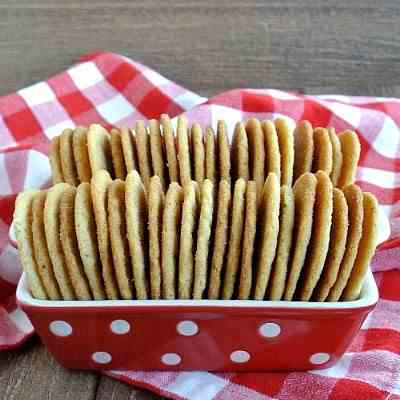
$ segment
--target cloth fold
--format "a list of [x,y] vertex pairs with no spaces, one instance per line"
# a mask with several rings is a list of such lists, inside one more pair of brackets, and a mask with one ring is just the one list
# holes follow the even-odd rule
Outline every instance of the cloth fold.
[[362,149],[357,181],[364,191],[370,191],[376,195],[391,224],[392,232],[390,239],[379,247],[372,264],[380,292],[380,301],[339,363],[329,369],[311,372],[217,374],[205,372],[162,372],[112,371],[105,374],[174,399],[314,399],[395,399],[400,397],[400,275],[399,267],[400,251],[400,99],[388,98],[354,97],[336,95],[308,96],[276,90],[235,89],[206,99],[172,82],[148,67],[117,54],[98,52],[83,57],[69,69],[49,79],[0,98],[0,351],[18,347],[34,333],[33,328],[25,314],[15,304],[15,290],[21,271],[16,251],[10,243],[8,236],[16,195],[27,187],[44,188],[50,184],[50,169],[47,157],[50,139],[66,128],[98,122],[109,128],[116,126],[132,126],[135,120],[157,118],[164,112],[173,117],[185,113],[189,122],[196,121],[204,126],[216,124],[218,119],[225,119],[230,133],[237,121],[254,117],[273,119],[280,115],[299,121],[306,118],[315,126],[332,126],[339,132],[349,128],[355,130],[360,137]]

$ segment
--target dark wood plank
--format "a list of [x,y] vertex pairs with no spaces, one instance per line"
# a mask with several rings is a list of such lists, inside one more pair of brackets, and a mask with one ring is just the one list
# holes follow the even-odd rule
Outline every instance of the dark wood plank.
[[0,399],[17,400],[21,399],[28,400],[37,400],[41,399],[56,400],[91,400],[95,398],[99,378],[97,374],[89,372],[73,371],[67,370],[60,366],[47,351],[37,338],[33,338],[20,349],[12,351],[0,352]]

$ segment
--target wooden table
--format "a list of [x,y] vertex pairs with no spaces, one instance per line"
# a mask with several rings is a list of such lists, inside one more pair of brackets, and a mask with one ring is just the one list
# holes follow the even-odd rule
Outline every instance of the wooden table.
[[[396,0],[387,1],[367,0],[313,1],[309,0],[239,1],[163,1],[138,2],[110,0],[48,2],[30,1],[0,1],[0,96],[47,77],[67,67],[81,55],[100,48],[124,54],[152,67],[169,78],[206,97],[231,88],[243,87],[287,89],[307,93],[328,93],[362,95],[400,96],[400,2]],[[0,353],[0,398],[29,400],[34,399],[148,399],[157,397],[94,373],[67,371],[56,364],[37,338],[32,338],[22,349]]]

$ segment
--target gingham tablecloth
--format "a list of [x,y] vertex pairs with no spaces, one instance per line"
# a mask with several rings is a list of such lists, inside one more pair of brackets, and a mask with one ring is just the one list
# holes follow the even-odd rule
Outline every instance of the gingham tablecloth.
[[344,356],[338,364],[328,369],[313,372],[216,374],[204,372],[143,372],[115,371],[107,373],[115,378],[175,399],[320,399],[400,399],[400,273],[398,269],[400,252],[399,230],[400,168],[400,99],[388,98],[352,97],[336,95],[308,96],[274,90],[240,89],[222,93],[208,100],[170,81],[151,69],[120,55],[101,52],[86,56],[68,70],[49,79],[0,98],[0,350],[18,347],[35,332],[25,314],[16,307],[14,292],[21,270],[16,251],[8,241],[8,232],[17,193],[28,187],[44,187],[50,183],[50,169],[48,161],[49,140],[65,128],[98,122],[107,126],[130,126],[138,119],[158,118],[162,112],[175,116],[185,112],[189,120],[214,125],[218,119],[226,118],[230,131],[236,121],[251,117],[268,118],[284,115],[297,120],[308,119],[316,126],[334,126],[338,132],[347,128],[357,130],[363,147],[357,178],[361,187],[375,194],[391,222],[392,238],[382,245],[374,258],[373,267],[380,291],[379,302]]

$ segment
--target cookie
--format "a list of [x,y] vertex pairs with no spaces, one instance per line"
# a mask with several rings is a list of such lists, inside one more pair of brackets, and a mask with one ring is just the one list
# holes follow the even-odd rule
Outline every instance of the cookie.
[[136,136],[135,134],[135,139],[138,161],[139,166],[140,176],[145,186],[148,187],[151,176],[153,176],[153,172],[151,156],[150,137],[146,129],[145,125],[143,121],[137,121],[135,128]]
[[127,238],[127,233],[125,217],[126,213],[125,206],[125,182],[117,178],[110,184],[107,196],[108,218],[108,226],[114,267],[116,279],[122,299],[128,300],[133,298],[132,269],[130,261],[129,246]]
[[169,116],[163,113],[160,118],[160,123],[162,128],[163,134],[166,157],[168,166],[169,176],[169,182],[179,182],[179,168],[175,144],[174,131]]
[[313,212],[316,193],[317,179],[312,173],[305,173],[297,179],[293,187],[295,203],[295,218],[292,242],[292,252],[284,296],[284,300],[288,301],[292,300],[294,295],[299,278],[305,261],[307,250],[311,237],[313,221]]
[[65,182],[66,182],[74,186],[78,185],[79,183],[73,152],[73,129],[65,129],[60,137],[60,156],[62,172]]
[[139,168],[136,150],[136,143],[135,132],[125,127],[122,127],[120,132],[121,138],[122,151],[123,155],[126,172],[127,175],[130,172]]
[[191,178],[191,169],[190,150],[188,130],[188,123],[186,117],[182,116],[178,117],[177,128],[177,142],[178,154],[180,177],[180,182],[182,186],[190,182]]
[[279,144],[281,167],[281,185],[285,185],[292,186],[293,180],[294,161],[295,157],[294,148],[294,137],[293,130],[290,126],[288,121],[283,118],[276,118],[275,123]]
[[56,184],[64,181],[61,164],[60,147],[60,136],[55,136],[51,141],[51,145],[50,149],[49,158],[52,174],[52,180],[53,184]]
[[[166,169],[166,160],[164,160],[163,145],[163,139],[161,135],[160,126],[158,121],[154,119],[149,121],[150,145],[151,157],[154,175],[159,175],[161,183],[164,189],[168,186],[168,173]],[[148,187],[148,185],[145,186]]]
[[96,226],[91,194],[91,187],[89,183],[85,182],[80,184],[77,188],[76,192],[74,213],[75,223],[75,228],[78,246],[85,273],[88,280],[91,291],[95,300],[105,300],[106,298],[102,276],[101,264],[98,247],[96,230]]
[[294,173],[293,178],[294,182],[303,174],[311,171],[312,167],[314,150],[313,131],[312,125],[307,121],[301,121],[297,126],[294,133]]
[[72,186],[68,184],[64,183],[59,183],[48,190],[47,192],[44,209],[44,215],[43,219],[47,246],[53,269],[63,300],[75,300],[76,298],[74,290],[68,272],[60,238],[60,203],[65,191]]
[[258,214],[260,234],[260,240],[257,244],[256,251],[257,251],[256,266],[256,275],[254,295],[255,300],[264,300],[271,271],[272,264],[275,257],[279,228],[280,194],[280,185],[277,175],[273,173],[269,173],[263,188]]
[[193,299],[201,299],[206,288],[208,272],[208,263],[210,240],[213,222],[214,204],[214,190],[212,182],[207,179],[201,184],[200,194],[201,198],[200,203],[200,212],[198,224],[194,271]]
[[362,234],[358,248],[357,255],[349,278],[340,300],[356,300],[359,298],[365,275],[375,251],[378,241],[378,203],[375,197],[370,193],[363,193],[363,223]]
[[215,135],[213,130],[211,127],[207,127],[205,133],[204,137],[205,159],[205,177],[215,184],[217,181],[217,152],[215,140]]
[[230,183],[231,175],[231,167],[230,150],[230,146],[227,133],[227,127],[225,121],[219,120],[217,124],[217,142],[218,156],[219,180],[225,180]]
[[297,298],[302,301],[309,301],[313,291],[320,277],[323,267],[325,263],[329,247],[330,237],[330,233],[332,222],[333,196],[333,189],[331,181],[329,177],[325,172],[321,170],[315,174],[317,181],[316,195],[313,214],[313,224],[312,233],[305,262],[303,266],[302,277],[301,282],[298,288],[298,294]]
[[332,147],[332,170],[330,176],[332,182],[334,187],[336,187],[340,176],[342,166],[343,158],[341,150],[341,144],[339,139],[336,133],[334,128],[329,128],[328,130],[331,143]]
[[227,248],[229,229],[229,220],[231,205],[231,189],[230,185],[227,181],[221,180],[219,183],[218,190],[216,212],[216,222],[211,265],[208,294],[208,299],[218,299],[220,294],[221,283]]
[[245,179],[247,181],[249,178],[249,154],[248,141],[246,132],[244,124],[242,122],[238,122],[235,126],[232,143],[231,151],[232,169],[232,173],[234,180],[241,178]]
[[161,268],[161,248],[162,222],[165,197],[159,176],[155,175],[150,179],[150,183],[148,191],[148,220],[149,242],[149,255],[150,277],[150,285],[151,299],[162,299],[161,286],[161,279],[162,275]]
[[78,300],[91,300],[92,297],[80,256],[75,230],[74,215],[74,207],[76,188],[74,187],[66,187],[60,201],[60,211],[59,215],[60,221],[60,239],[66,265],[72,286]]
[[253,262],[254,244],[256,232],[257,206],[257,190],[255,181],[247,181],[246,196],[245,217],[243,237],[240,271],[240,275],[238,299],[243,300],[250,299],[253,277]]
[[37,264],[37,270],[46,293],[50,300],[60,300],[62,299],[54,273],[52,264],[49,255],[46,242],[43,219],[44,217],[44,208],[46,196],[46,190],[35,193],[32,204],[32,239],[34,254],[34,258]]
[[342,133],[339,136],[341,147],[343,160],[342,165],[340,176],[338,183],[338,187],[343,188],[346,186],[355,182],[356,176],[357,167],[360,156],[360,150],[361,152],[360,143],[357,134],[353,131],[347,130]]
[[126,177],[125,194],[126,214],[127,234],[132,262],[134,283],[135,285],[137,300],[149,299],[148,270],[148,241],[147,234],[148,212],[147,198],[145,190],[139,175],[137,171],[133,171]]
[[192,141],[194,172],[194,179],[199,185],[203,182],[205,178],[205,152],[204,148],[202,130],[198,123],[193,124],[191,129]]
[[321,277],[313,294],[313,299],[316,301],[324,301],[328,295],[331,288],[336,281],[339,269],[346,247],[346,243],[348,228],[348,208],[345,196],[340,189],[334,188],[333,191],[333,206],[332,223],[330,237],[329,249],[323,269]]
[[196,250],[196,240],[197,226],[199,215],[199,198],[197,183],[191,180],[183,189],[183,201],[181,217],[181,222],[179,254],[178,290],[178,299],[191,299],[194,277],[194,257]]
[[344,195],[345,195],[348,207],[349,222],[348,233],[346,243],[346,249],[339,268],[338,276],[327,297],[327,301],[339,301],[343,291],[347,284],[356,259],[360,241],[362,234],[364,213],[363,204],[363,195],[361,189],[357,186],[352,184],[345,187],[343,190]]
[[80,182],[90,182],[91,177],[92,175],[88,151],[87,136],[88,129],[85,127],[78,127],[74,130],[73,135],[72,143],[73,149],[73,154],[77,171],[78,177]]
[[110,138],[108,132],[101,125],[97,124],[93,124],[89,126],[87,137],[87,141],[88,151],[92,176],[99,170],[105,170],[109,172],[110,176],[114,176],[111,151]]
[[266,169],[267,173],[275,173],[280,181],[281,171],[281,157],[277,132],[275,125],[272,121],[268,120],[264,120],[261,124],[264,136],[265,147],[266,163]]
[[34,255],[32,229],[32,203],[34,198],[38,191],[32,190],[27,190],[21,193],[17,196],[14,217],[14,227],[18,246],[19,254],[22,266],[27,276],[29,288],[31,293],[34,298],[44,300],[49,299],[39,273],[37,264]]
[[183,189],[176,183],[174,182],[169,185],[165,198],[162,227],[162,258],[162,285],[163,299],[176,299],[176,276],[178,275],[179,255],[179,238],[181,218],[181,211],[183,199]]
[[280,203],[279,226],[278,244],[277,245],[275,258],[274,260],[269,283],[268,299],[276,301],[281,300],[284,293],[286,278],[288,271],[288,266],[292,241],[295,211],[293,190],[290,186],[282,186],[280,192]]
[[252,118],[246,122],[246,130],[248,138],[249,148],[250,172],[251,179],[255,181],[257,186],[257,194],[258,201],[260,201],[264,183],[265,179],[265,155],[264,138],[260,122],[257,118]]
[[120,298],[113,262],[110,238],[108,226],[107,194],[112,181],[109,173],[103,169],[94,173],[91,182],[91,194],[96,226],[97,238],[100,257],[102,268],[102,275],[107,298],[110,300],[115,300]]
[[245,206],[246,182],[242,177],[235,182],[233,195],[231,217],[231,221],[228,246],[228,250],[226,260],[226,267],[222,290],[222,299],[228,300],[231,299],[234,293],[235,285],[238,280],[238,273],[240,261],[242,244],[243,228],[245,217]]
[[325,172],[330,175],[332,168],[332,146],[329,133],[327,129],[323,128],[315,128],[313,136],[314,144],[314,148],[313,171],[316,172],[320,170]]
[[127,172],[125,164],[122,146],[121,132],[117,129],[112,129],[110,133],[110,140],[112,160],[114,170],[115,174],[115,177],[121,179],[125,179]]

